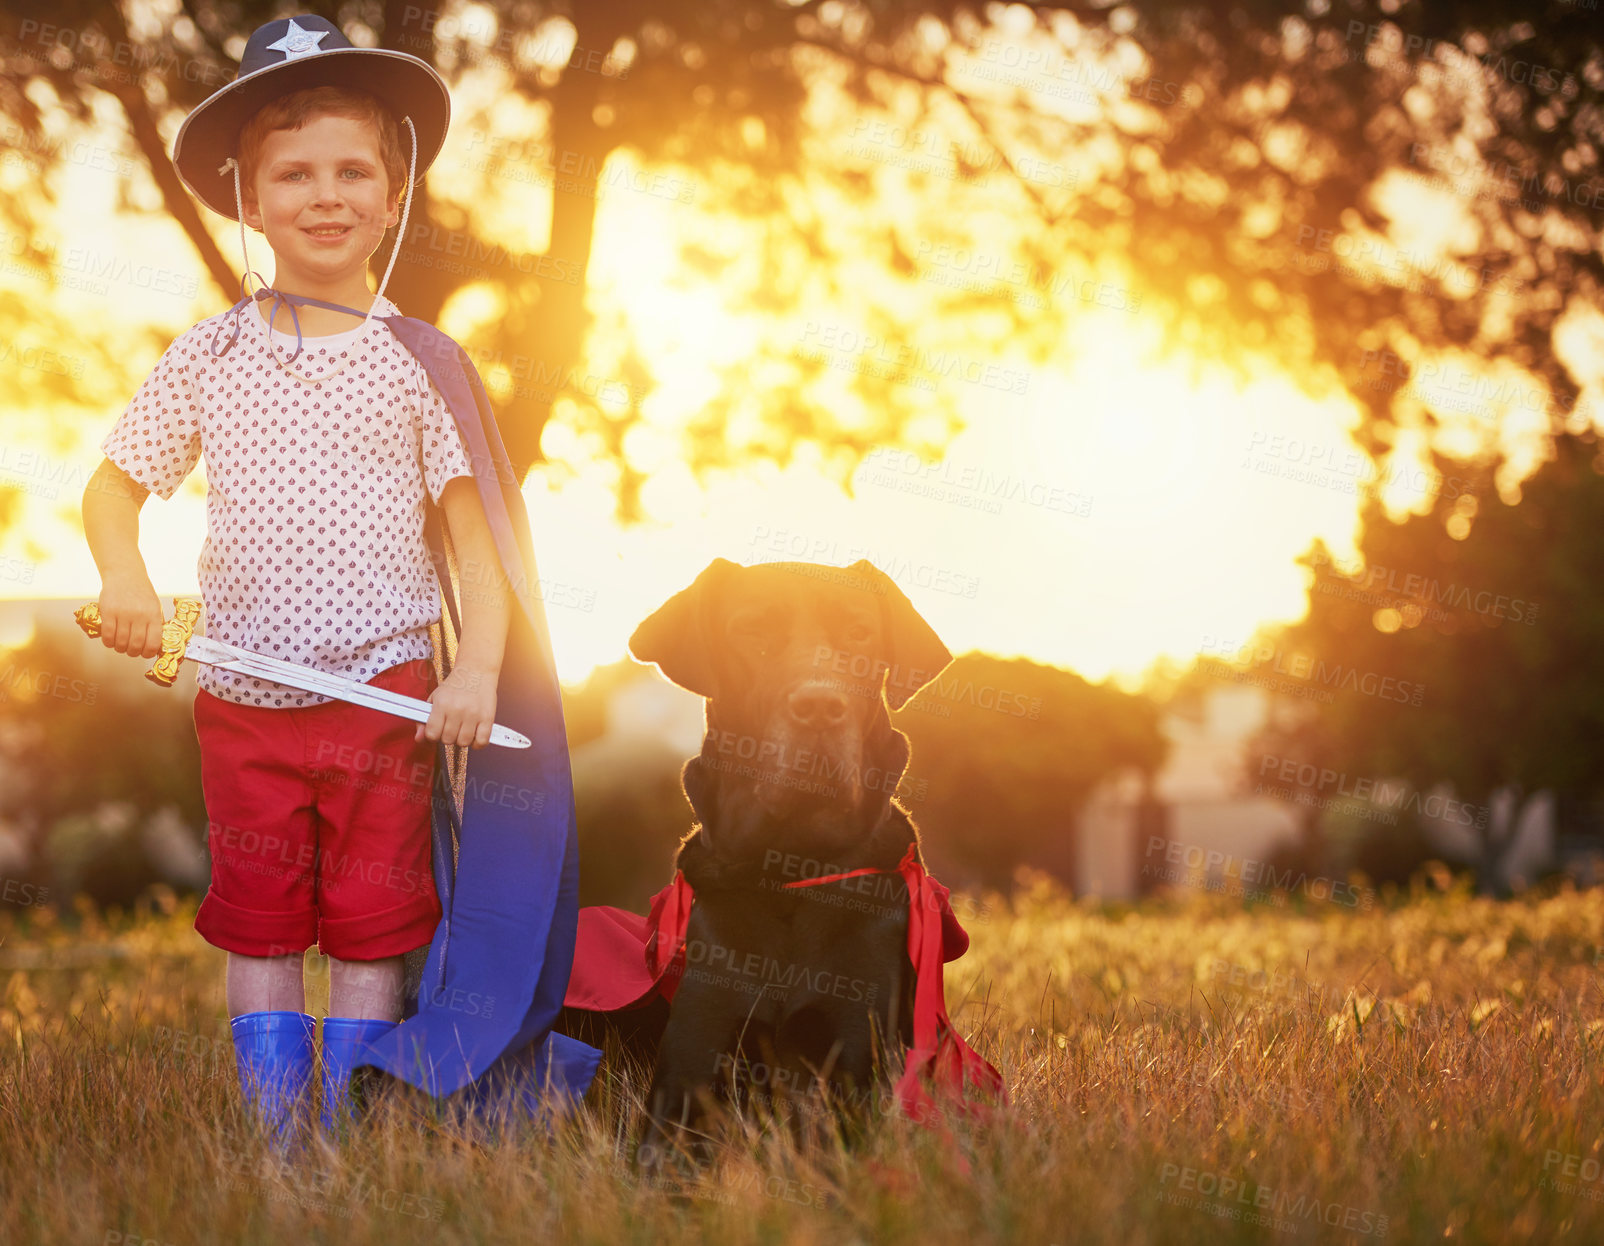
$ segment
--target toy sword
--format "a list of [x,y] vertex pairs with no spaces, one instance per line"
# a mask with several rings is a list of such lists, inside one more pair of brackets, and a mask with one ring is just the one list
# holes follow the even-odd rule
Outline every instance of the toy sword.
[[[175,683],[183,658],[378,710],[417,722],[428,722],[433,708],[429,702],[275,658],[264,656],[193,633],[203,607],[199,598],[174,597],[174,617],[164,622],[161,634],[162,652],[145,677],[165,688]],[[97,602],[88,603],[74,612],[74,619],[90,638],[100,635],[101,623]],[[490,743],[512,748],[529,748],[530,738],[498,723],[491,728]]]

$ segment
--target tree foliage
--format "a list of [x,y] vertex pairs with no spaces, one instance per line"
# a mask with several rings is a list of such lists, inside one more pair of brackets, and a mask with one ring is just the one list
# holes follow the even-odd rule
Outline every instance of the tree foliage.
[[[1084,273],[1112,255],[1174,344],[1210,360],[1268,354],[1318,389],[1345,385],[1368,409],[1359,437],[1372,454],[1387,452],[1400,409],[1365,384],[1367,363],[1388,347],[1413,364],[1444,348],[1505,356],[1552,387],[1560,421],[1576,391],[1549,344],[1569,297],[1596,293],[1598,93],[1604,72],[1591,17],[1576,3],[1359,2],[1054,5],[981,11],[968,4],[761,0],[599,5],[516,3],[477,23],[462,8],[364,0],[311,6],[365,41],[429,57],[453,79],[488,65],[505,75],[501,99],[523,102],[544,127],[526,136],[489,130],[489,116],[466,119],[487,138],[487,170],[528,158],[550,171],[552,235],[541,257],[499,250],[474,207],[435,188],[420,200],[392,289],[407,312],[432,319],[465,279],[433,249],[440,230],[463,253],[503,257],[473,279],[495,293],[501,312],[473,342],[479,359],[527,359],[551,381],[497,395],[515,462],[534,462],[556,397],[573,402],[596,449],[615,463],[621,511],[633,515],[642,475],[623,450],[653,382],[648,362],[626,345],[614,362],[624,409],[602,402],[576,371],[592,324],[585,296],[597,207],[609,158],[626,152],[647,167],[690,170],[700,207],[762,226],[762,254],[744,257],[697,245],[685,256],[692,270],[739,276],[731,310],[767,316],[822,297],[862,330],[890,343],[921,342],[942,324],[975,355],[1017,348],[1041,365],[1063,358],[1062,325],[986,279],[950,290],[919,281],[915,268],[928,245],[946,239],[1053,276]],[[223,293],[235,297],[235,275],[172,173],[165,145],[180,116],[229,76],[246,33],[280,11],[275,5],[187,0],[170,17],[117,0],[12,5],[0,109],[17,124],[10,154],[40,169],[63,155],[42,143],[41,82],[55,107],[86,121],[102,96],[116,99],[135,151]],[[842,420],[809,385],[827,367],[781,341],[732,369],[700,414],[686,456],[696,471],[759,456],[786,460],[804,441],[860,453],[875,442],[932,441],[958,417],[866,368],[851,379],[870,414],[868,426]],[[1464,214],[1450,246],[1463,262],[1419,262],[1414,219],[1389,219],[1388,179],[1431,181],[1446,208]],[[862,306],[857,268],[865,255],[916,297]],[[751,375],[775,382],[754,396]]]
[[1168,750],[1153,701],[1106,684],[1092,684],[1071,672],[1025,660],[971,653],[960,656],[894,716],[896,726],[910,737],[911,761],[898,796],[917,822],[933,869],[954,885],[983,885],[1007,890],[1019,865],[1034,865],[1072,881],[1075,877],[1078,817],[1088,798],[1100,782],[1128,768],[1150,777],[1161,767]]
[[1565,808],[1587,807],[1604,795],[1604,605],[1596,578],[1604,555],[1604,457],[1594,434],[1557,437],[1554,457],[1525,483],[1518,506],[1497,499],[1483,468],[1478,487],[1397,524],[1369,511],[1357,563],[1340,563],[1318,542],[1303,562],[1313,573],[1309,616],[1242,660],[1243,664],[1329,698],[1292,696],[1256,753],[1293,759],[1349,779],[1403,779],[1407,790],[1424,793],[1446,785],[1472,814],[1467,823],[1483,833],[1485,875],[1506,846],[1509,821],[1483,815],[1501,787],[1524,796],[1548,788]]

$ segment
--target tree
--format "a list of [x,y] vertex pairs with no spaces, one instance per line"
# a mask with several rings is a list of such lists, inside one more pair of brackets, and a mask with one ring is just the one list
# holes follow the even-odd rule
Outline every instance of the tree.
[[[1379,801],[1384,807],[1447,784],[1464,807],[1438,807],[1481,835],[1481,882],[1489,887],[1516,820],[1487,817],[1495,791],[1510,787],[1521,797],[1552,790],[1563,808],[1587,807],[1604,795],[1604,600],[1597,587],[1597,570],[1604,558],[1604,460],[1596,434],[1555,437],[1552,456],[1522,487],[1518,505],[1496,499],[1485,463],[1470,479],[1475,491],[1438,499],[1431,513],[1389,523],[1374,504],[1367,510],[1358,563],[1341,566],[1318,542],[1302,562],[1314,572],[1308,618],[1270,638],[1254,668],[1332,695],[1328,703],[1306,696],[1293,697],[1254,753],[1293,760],[1348,780],[1403,780]],[[1342,784],[1315,783],[1328,796]]]
[[199,757],[192,716],[193,692],[180,687],[159,692],[141,677],[146,666],[85,639],[67,618],[42,628],[26,645],[0,653],[0,816],[20,829],[31,860],[30,881],[47,885],[64,901],[80,888],[105,903],[127,903],[161,876],[147,850],[148,835],[174,817],[179,845],[190,846],[189,827],[203,844],[207,825],[199,778]]
[[[582,280],[591,260],[596,198],[610,156],[628,151],[650,168],[691,165],[717,189],[718,210],[766,227],[764,250],[747,268],[738,310],[769,317],[819,290],[860,329],[890,343],[1021,351],[1039,365],[1063,357],[1063,314],[1106,274],[1098,257],[1113,254],[1133,275],[1112,297],[1161,317],[1170,342],[1205,358],[1273,357],[1317,391],[1341,384],[1367,407],[1362,446],[1379,457],[1393,444],[1393,401],[1367,386],[1377,354],[1391,347],[1412,365],[1450,346],[1508,358],[1551,386],[1559,420],[1577,391],[1548,346],[1569,299],[1597,291],[1600,262],[1591,243],[1601,58],[1590,17],[1577,5],[1312,0],[1300,13],[1264,3],[1016,5],[986,27],[968,5],[710,0],[679,4],[517,4],[478,29],[460,10],[368,0],[315,6],[361,38],[432,58],[454,76],[486,63],[507,73],[504,95],[546,115],[537,144],[554,166],[551,242],[544,256],[508,255],[480,278],[499,310],[474,333],[481,359],[533,358],[546,383],[496,392],[514,462],[531,464],[558,394],[575,403],[587,437],[615,467],[620,513],[636,515],[643,474],[625,450],[653,379],[647,362],[624,346],[609,403],[575,380],[590,325]],[[63,155],[42,143],[42,83],[70,115],[86,119],[101,96],[115,97],[139,155],[221,291],[234,298],[234,274],[167,164],[163,130],[230,74],[244,34],[278,11],[272,5],[184,0],[177,20],[131,19],[120,0],[17,5],[0,107],[20,128],[11,153],[40,170]],[[876,442],[935,449],[959,417],[949,395],[937,404],[867,368],[852,378],[866,417],[845,421],[814,388],[828,364],[798,357],[794,340],[760,345],[707,404],[683,451],[696,472],[756,457],[784,461],[810,441],[846,480],[854,457]],[[498,254],[473,205],[438,193],[422,198],[393,290],[409,313],[433,319],[462,281],[424,246],[441,229],[471,254]],[[1382,191],[1389,176],[1426,177],[1468,216],[1460,263],[1416,264],[1401,246]],[[977,279],[946,289],[919,280],[920,247],[935,239],[990,254]],[[863,308],[854,262],[867,253],[913,295]],[[1035,287],[1071,299],[1043,316],[1026,311],[1002,273],[1017,259]],[[850,125],[868,156],[828,141]],[[733,259],[709,250],[688,258],[709,271]],[[47,205],[7,204],[16,220]]]
[[1018,865],[1048,869],[1074,884],[1078,816],[1097,784],[1126,768],[1135,769],[1149,782],[1168,753],[1153,701],[1120,691],[1111,684],[1094,685],[1068,671],[1024,660],[969,653],[961,656],[894,715],[895,725],[909,737],[912,758],[897,796],[913,815],[935,872],[953,885],[981,885],[1007,890]]

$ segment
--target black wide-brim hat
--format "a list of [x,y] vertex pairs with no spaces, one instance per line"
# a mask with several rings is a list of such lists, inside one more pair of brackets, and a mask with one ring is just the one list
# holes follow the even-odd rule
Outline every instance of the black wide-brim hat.
[[[232,175],[225,162],[238,156],[238,138],[245,123],[271,99],[302,89],[326,85],[361,89],[378,97],[398,120],[410,116],[417,134],[417,177],[421,177],[443,146],[451,112],[447,83],[427,61],[403,52],[353,46],[335,24],[317,15],[304,15],[266,22],[249,37],[236,79],[207,98],[186,117],[174,141],[173,162],[182,181],[204,204],[231,220],[238,220]],[[408,149],[403,126],[403,150]]]

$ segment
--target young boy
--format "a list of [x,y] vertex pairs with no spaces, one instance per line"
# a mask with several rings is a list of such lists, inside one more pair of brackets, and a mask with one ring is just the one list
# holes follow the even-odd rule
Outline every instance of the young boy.
[[[450,99],[433,67],[405,54],[352,47],[331,22],[307,16],[269,22],[250,36],[237,78],[190,114],[175,144],[174,161],[189,187],[220,212],[264,233],[276,260],[271,313],[258,295],[189,329],[168,348],[102,446],[106,456],[84,494],[84,529],[103,582],[99,603],[104,644],[146,658],[159,652],[162,610],[137,548],[138,513],[150,491],[169,499],[202,455],[206,460],[208,538],[198,563],[208,637],[432,702],[426,725],[207,665],[197,665],[196,722],[212,859],[212,883],[196,917],[196,930],[227,953],[227,999],[246,1096],[280,1137],[293,1130],[295,1103],[311,1079],[313,1019],[303,1012],[302,952],[315,941],[331,960],[330,1006],[323,1033],[324,1124],[341,1120],[352,1066],[379,1063],[373,1048],[403,1017],[403,955],[446,931],[431,865],[431,793],[437,745],[485,746],[495,717],[511,616],[506,550],[496,537],[526,524],[516,489],[486,479],[485,447],[469,452],[459,431],[478,425],[438,390],[393,304],[369,291],[366,264],[403,212],[402,200],[443,143]],[[450,674],[436,687],[430,626],[441,621],[440,588],[424,529],[431,502],[442,508],[458,568],[478,569],[465,593]],[[559,706],[553,745],[549,707],[535,754],[559,750],[561,766],[541,765],[551,791],[572,810]],[[455,1082],[477,1077],[511,1034],[477,1034],[479,1053]],[[544,648],[544,618],[516,567],[513,587]],[[418,1048],[463,1047],[464,1034],[435,1027],[415,1034]],[[575,869],[571,831],[555,857],[564,877]],[[550,947],[561,960],[564,916],[559,895]],[[410,177],[397,116],[406,116],[416,167]],[[441,1093],[435,1070],[423,1069],[420,1083]]]

